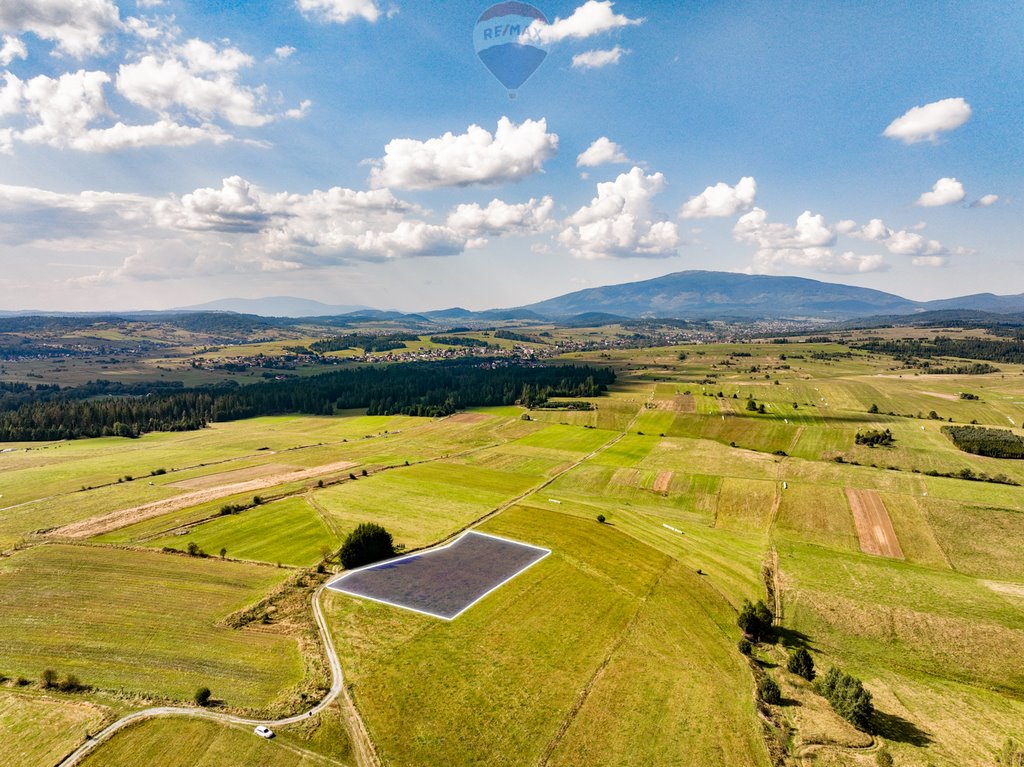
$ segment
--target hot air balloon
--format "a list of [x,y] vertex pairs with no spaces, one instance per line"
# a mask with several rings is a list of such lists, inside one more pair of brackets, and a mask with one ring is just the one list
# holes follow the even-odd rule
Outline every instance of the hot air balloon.
[[501,2],[490,7],[481,14],[474,29],[474,45],[477,55],[488,69],[509,92],[509,98],[515,98],[516,92],[534,73],[547,56],[547,51],[540,39],[534,23],[547,24],[547,19],[537,8],[523,2]]

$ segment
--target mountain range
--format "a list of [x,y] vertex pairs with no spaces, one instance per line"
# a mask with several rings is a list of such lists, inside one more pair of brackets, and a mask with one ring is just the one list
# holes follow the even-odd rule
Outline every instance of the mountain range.
[[[411,314],[373,309],[365,306],[331,304],[303,298],[280,296],[254,299],[230,298],[159,312],[132,312],[138,315],[203,312],[223,312],[281,318],[322,318],[343,317],[346,322],[408,320],[429,324],[511,320],[533,321],[583,319],[580,315],[604,321],[627,318],[647,318],[692,320],[751,319],[846,320],[871,317],[896,317],[928,312],[971,311],[995,314],[1024,314],[1024,294],[1004,295],[985,293],[928,301],[915,301],[884,291],[805,278],[694,270],[673,273],[652,279],[580,290],[525,306],[476,312],[457,307]],[[0,312],[0,316],[27,315],[55,315],[61,312]]]

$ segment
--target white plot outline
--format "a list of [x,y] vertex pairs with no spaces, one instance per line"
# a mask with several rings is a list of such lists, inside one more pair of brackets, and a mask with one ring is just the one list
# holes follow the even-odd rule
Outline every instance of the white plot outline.
[[[454,620],[490,594],[503,586],[551,554],[550,549],[475,530],[470,530],[463,533],[449,543],[363,566],[344,573],[325,585],[327,589],[356,598],[364,599],[436,618],[450,622]],[[469,535],[476,535],[543,552],[543,554],[486,591],[482,593],[451,616],[443,615],[380,598],[348,591],[336,584],[353,574],[391,564],[415,557],[419,557],[448,549]]]

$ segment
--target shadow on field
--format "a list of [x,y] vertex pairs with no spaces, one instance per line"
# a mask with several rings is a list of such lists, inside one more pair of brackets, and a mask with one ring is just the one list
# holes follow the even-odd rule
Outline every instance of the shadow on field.
[[809,636],[797,630],[780,626],[774,626],[772,630],[776,633],[777,641],[784,647],[790,649],[796,649],[803,648],[809,650],[814,649]]
[[919,747],[927,746],[933,742],[929,734],[913,723],[895,714],[889,714],[876,710],[873,719],[876,733],[891,741],[905,743]]

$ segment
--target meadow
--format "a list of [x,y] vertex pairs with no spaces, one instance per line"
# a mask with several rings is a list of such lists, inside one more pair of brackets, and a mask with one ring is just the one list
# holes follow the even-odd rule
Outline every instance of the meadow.
[[[902,766],[990,765],[1009,737],[1024,742],[1024,677],[1016,655],[1024,629],[1024,462],[963,454],[940,430],[950,420],[1024,432],[1024,368],[1008,364],[987,375],[925,375],[891,358],[833,343],[794,343],[711,344],[574,353],[566,359],[614,366],[619,380],[589,411],[483,408],[447,418],[278,416],[212,426],[199,432],[0,446],[0,587],[1,725],[15,734],[24,764],[51,765],[103,719],[153,700],[187,702],[202,683],[230,709],[281,710],[314,675],[306,596],[274,613],[274,595],[317,565],[360,522],[382,523],[408,551],[440,542],[468,527],[550,548],[552,554],[450,623],[332,592],[323,598],[346,681],[383,765],[683,765],[862,765],[883,745]],[[230,752],[233,763],[299,766],[359,763],[340,715],[325,718],[267,744],[243,730],[206,721],[159,719],[130,727],[102,746],[85,764],[217,764]],[[873,737],[845,725],[809,685],[784,670],[785,651],[807,646],[820,670],[836,664],[863,679],[879,711]],[[754,668],[737,652],[736,614],[744,599],[764,599],[778,609],[780,644],[758,648]],[[885,556],[874,554],[857,499],[870,499],[899,543]],[[74,527],[154,501],[183,502],[146,518],[130,517],[72,540]],[[45,667],[76,675],[94,689],[71,694],[39,691],[36,681]],[[753,669],[780,682],[785,705],[755,708]],[[895,439],[888,447],[857,445],[857,433],[888,429]],[[264,609],[281,617],[235,629],[232,616]],[[192,542],[211,557],[168,552]],[[250,479],[269,482],[257,491],[236,489]],[[225,503],[246,508],[221,516]]]

